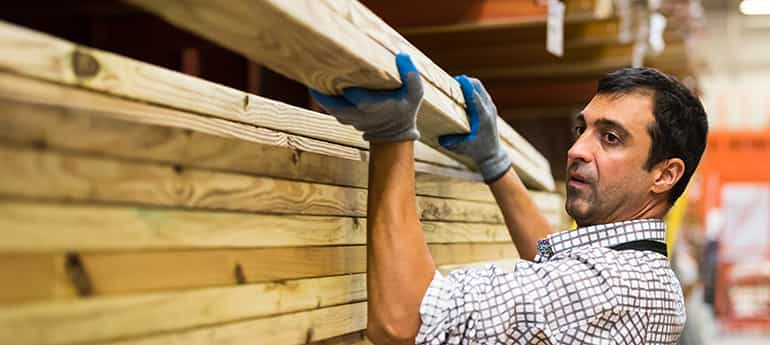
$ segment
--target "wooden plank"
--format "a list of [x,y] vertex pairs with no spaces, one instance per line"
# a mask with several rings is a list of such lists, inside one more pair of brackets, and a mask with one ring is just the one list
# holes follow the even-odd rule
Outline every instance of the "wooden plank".
[[[219,121],[211,118],[192,116],[186,121],[177,113],[173,119],[162,116],[164,109],[147,105],[147,110],[123,117],[123,111],[133,109],[130,104],[115,103],[113,110],[83,109],[70,106],[99,104],[75,97],[70,97],[84,102],[58,106],[45,106],[1,100],[12,93],[0,93],[0,139],[28,145],[42,145],[65,149],[126,158],[158,161],[190,166],[333,184],[361,187],[367,187],[368,152],[361,150],[260,128],[243,127],[235,123],[226,123],[227,126],[209,126],[205,124]],[[454,181],[481,181],[480,176],[469,171],[443,167],[423,160],[446,163],[450,160],[423,145],[417,145],[415,155],[418,161],[415,168],[418,173],[453,177]],[[283,162],[288,164],[253,164],[260,161]],[[486,184],[478,183],[476,189],[487,190]],[[454,194],[441,196],[462,198],[462,194]],[[50,97],[40,97],[44,100],[55,99]],[[170,121],[174,127],[165,127]]]
[[[112,118],[124,121],[179,128],[236,140],[290,148],[353,160],[361,160],[361,151],[356,148],[286,133],[236,122],[214,118],[138,102],[75,88],[31,79],[0,72],[0,98],[18,103],[52,106],[59,107],[71,112],[86,112],[97,116]],[[20,111],[32,111],[30,106],[20,106],[26,110],[7,109],[4,116],[11,116]],[[31,126],[44,126],[44,121],[37,123],[26,121]]]
[[[22,301],[34,299],[51,299],[68,297],[59,291],[74,291],[83,296],[129,293],[149,291],[198,288],[362,273],[366,272],[366,248],[362,245],[355,246],[193,250],[123,252],[84,252],[67,256],[62,254],[0,254],[0,259],[13,263],[0,266],[0,277],[8,277],[0,301]],[[430,244],[429,248],[437,265],[455,264],[519,257],[512,243],[489,243],[485,244]],[[34,279],[13,279],[19,267],[32,267],[39,262],[48,263],[55,271],[40,271]],[[64,280],[60,271],[66,270],[68,275]]]
[[77,291],[69,282],[67,257],[63,255],[43,255],[45,256],[22,254],[17,255],[0,254],[0,281],[4,282],[0,286],[0,304],[5,303],[46,298],[70,298],[77,295]]
[[[172,23],[244,55],[255,62],[259,62],[288,77],[326,93],[337,94],[346,87],[357,86],[379,89],[397,88],[401,85],[393,55],[343,18],[333,15],[326,5],[317,1],[231,1],[226,6],[205,1],[173,1],[159,2],[135,0],[129,2],[162,17]],[[467,132],[469,128],[463,108],[430,83],[425,83],[425,100],[419,121],[421,132],[431,139],[443,134]],[[276,26],[284,29],[275,30]]]
[[[121,161],[45,151],[0,146],[0,177],[0,194],[44,200],[74,201],[240,211],[287,214],[351,216],[366,216],[366,189],[343,187],[229,173],[183,168],[178,166]],[[497,206],[491,203],[417,196],[417,207],[420,219],[469,222],[502,223],[503,219]]]
[[[346,18],[334,13],[333,8],[346,8],[344,3],[309,1],[293,1],[273,0],[257,2],[241,1],[228,3],[226,7],[212,2],[190,0],[158,2],[143,0],[128,1],[162,17],[172,23],[189,30],[264,64],[291,78],[327,93],[339,93],[344,87],[357,86],[390,89],[400,85],[393,57],[396,50],[411,45],[391,46],[392,52],[369,36],[386,27],[385,36],[391,38],[387,42],[406,42],[379,19],[371,21],[375,26],[368,36]],[[418,117],[418,124],[425,143],[467,164],[473,165],[467,158],[455,155],[440,146],[436,138],[443,134],[463,133],[469,130],[464,109],[460,103],[458,85],[423,55],[418,55],[417,62],[425,72],[425,98]],[[530,145],[511,133],[513,129],[500,130],[506,142],[506,148],[514,157],[513,161],[518,173],[527,184],[537,188],[553,190],[553,181],[549,170],[539,170],[538,166],[526,165],[527,156],[516,149]],[[356,13],[367,13],[366,18],[377,18],[363,10]],[[419,53],[416,49],[408,48],[414,55]],[[523,148],[529,155],[534,150]],[[286,30],[273,30],[278,26]],[[257,15],[261,20],[253,20]],[[440,91],[448,89],[456,91]]]
[[[363,153],[355,148],[336,144],[268,129],[176,110],[91,92],[76,88],[39,81],[0,72],[0,99],[6,99],[11,101],[52,106],[85,112],[100,116],[126,121],[186,129],[232,139],[292,148],[349,159],[360,160]],[[420,161],[466,170],[463,165],[424,144],[418,142],[415,146],[415,158]],[[292,121],[305,121],[299,117],[305,116],[304,112],[287,116],[294,117]],[[368,148],[368,144],[364,142],[354,143],[356,147]],[[329,128],[334,131],[341,128]]]
[[312,343],[311,345],[374,345],[367,337],[365,332],[357,332],[317,342]]
[[[118,107],[116,112],[55,106],[51,107],[1,100],[12,92],[0,94],[0,139],[25,145],[40,146],[136,160],[161,162],[192,167],[253,174],[297,180],[356,187],[366,187],[368,172],[368,153],[355,150],[351,155],[340,149],[340,155],[358,157],[362,160],[343,159],[306,151],[310,150],[327,152],[324,145],[315,143],[310,139],[286,135],[287,140],[261,142],[256,134],[245,136],[239,131],[234,138],[227,131],[211,135],[204,133],[207,128],[193,130],[136,123],[137,118],[150,123],[167,123],[140,112],[125,120],[119,110],[132,107]],[[495,202],[490,191],[477,174],[416,161],[417,194],[421,195],[489,202]],[[424,159],[431,154],[416,147],[416,159]],[[282,133],[274,133],[267,129],[267,138],[282,137]],[[530,192],[535,199],[550,194],[543,192]],[[287,162],[287,164],[254,164],[254,162]],[[157,114],[158,109],[149,108],[147,114]]]
[[[394,55],[403,52],[409,53],[425,80],[431,83],[459,104],[464,106],[464,99],[458,83],[450,76],[435,64],[426,56],[376,15],[358,1],[334,0],[322,0],[333,12],[326,15],[337,15],[342,17]],[[523,159],[528,160],[534,164],[533,169],[547,172],[550,176],[550,170],[546,160],[536,151],[532,145],[525,140],[504,121],[498,117],[498,131],[504,142],[512,146],[515,152],[520,153],[513,158],[519,161]],[[522,170],[530,172],[530,167]]]
[[[176,331],[188,328],[196,328],[242,320],[358,302],[366,300],[366,279],[364,274],[349,275],[252,284],[238,286],[98,297],[77,300],[36,302],[0,308],[0,343],[13,343],[17,345],[56,345],[86,342],[97,342]],[[459,268],[479,267],[494,264],[503,269],[512,269],[517,259],[439,266],[442,273]],[[368,344],[363,333],[355,333],[317,344]]]
[[[348,217],[292,216],[203,211],[193,212],[162,209],[79,205],[67,205],[0,200],[0,235],[4,239],[0,244],[0,252],[20,252],[119,251],[132,250],[241,248],[303,246],[359,245],[366,244],[366,218]],[[422,225],[427,243],[488,243],[493,242],[510,243],[510,237],[504,224],[496,224],[424,221]]]
[[202,345],[275,344],[298,345],[322,340],[366,329],[367,315],[366,302],[355,303],[274,317],[226,324],[217,326],[143,338],[105,343],[112,345]]
[[[295,145],[318,146],[321,153],[336,153],[340,151],[350,154],[350,150],[313,140],[313,138],[343,145],[366,149],[368,145],[354,128],[339,123],[330,116],[295,107],[179,73],[109,53],[76,45],[70,42],[8,24],[0,21],[0,59],[0,67],[19,73],[67,84],[72,84],[98,91],[162,105],[263,127],[252,129],[247,126],[210,118],[202,119],[191,114],[89,93],[70,88],[53,86],[4,74],[1,83],[6,98],[50,105],[73,104],[77,107],[129,120],[191,129],[248,140],[275,141],[294,139]],[[459,168],[461,164],[423,144],[417,144],[417,156],[423,161]],[[264,128],[300,135],[310,138],[292,137],[286,138],[285,134],[268,131]]]
[[366,300],[366,278],[364,274],[354,274],[341,276],[295,280],[273,283],[263,283],[238,286],[180,291],[147,293],[134,295],[99,297],[66,301],[40,302],[9,306],[0,309],[0,343],[22,345],[59,345],[86,342],[97,342],[219,324],[241,320],[302,311],[358,302]]
[[66,84],[75,85],[93,90],[188,111],[255,125],[355,147],[365,148],[366,144],[356,130],[349,126],[341,125],[332,117],[246,93],[221,85],[110,53],[76,45],[70,42],[0,21],[0,67],[13,72]]

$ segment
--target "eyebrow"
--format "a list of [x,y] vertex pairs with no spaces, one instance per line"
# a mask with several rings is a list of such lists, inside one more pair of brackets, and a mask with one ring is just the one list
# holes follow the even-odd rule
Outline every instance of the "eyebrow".
[[[611,129],[616,130],[621,137],[628,138],[633,136],[627,128],[618,122],[610,119],[604,118],[600,118],[593,122],[595,126],[600,127],[607,129]],[[585,118],[583,114],[579,113],[576,118],[577,123],[585,123]]]

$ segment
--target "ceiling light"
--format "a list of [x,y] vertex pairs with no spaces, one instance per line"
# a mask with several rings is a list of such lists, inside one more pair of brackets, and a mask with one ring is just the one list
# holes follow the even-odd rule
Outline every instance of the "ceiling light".
[[745,15],[770,15],[770,0],[743,0],[739,6],[740,12]]

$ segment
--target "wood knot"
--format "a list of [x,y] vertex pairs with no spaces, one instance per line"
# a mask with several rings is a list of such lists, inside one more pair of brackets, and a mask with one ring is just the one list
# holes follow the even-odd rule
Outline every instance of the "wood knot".
[[93,288],[91,280],[82,263],[80,256],[75,253],[68,253],[66,260],[66,271],[72,283],[80,296],[89,296],[93,294]]
[[236,263],[234,271],[234,273],[237,284],[241,285],[247,283],[246,278],[241,264],[240,263]]
[[291,158],[292,164],[296,166],[299,165],[300,161],[301,161],[302,151],[300,151],[295,149],[293,150],[292,151]]
[[72,68],[76,76],[80,78],[90,78],[95,76],[99,73],[100,67],[99,62],[91,55],[87,53],[80,50],[75,50],[72,55]]
[[313,341],[314,335],[314,330],[312,327],[307,330],[306,335],[305,344],[309,344]]

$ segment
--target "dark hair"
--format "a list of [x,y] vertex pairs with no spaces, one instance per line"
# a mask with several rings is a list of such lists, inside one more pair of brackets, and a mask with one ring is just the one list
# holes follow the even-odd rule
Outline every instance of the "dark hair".
[[648,94],[654,98],[653,113],[655,121],[648,129],[652,141],[648,158],[644,168],[650,170],[658,163],[671,158],[679,158],[683,160],[685,167],[683,176],[675,185],[670,192],[668,201],[672,205],[681,196],[690,180],[701,158],[706,146],[708,128],[707,117],[700,100],[679,81],[653,68],[626,68],[608,74],[598,82],[597,94],[615,94],[620,95],[634,93]]

